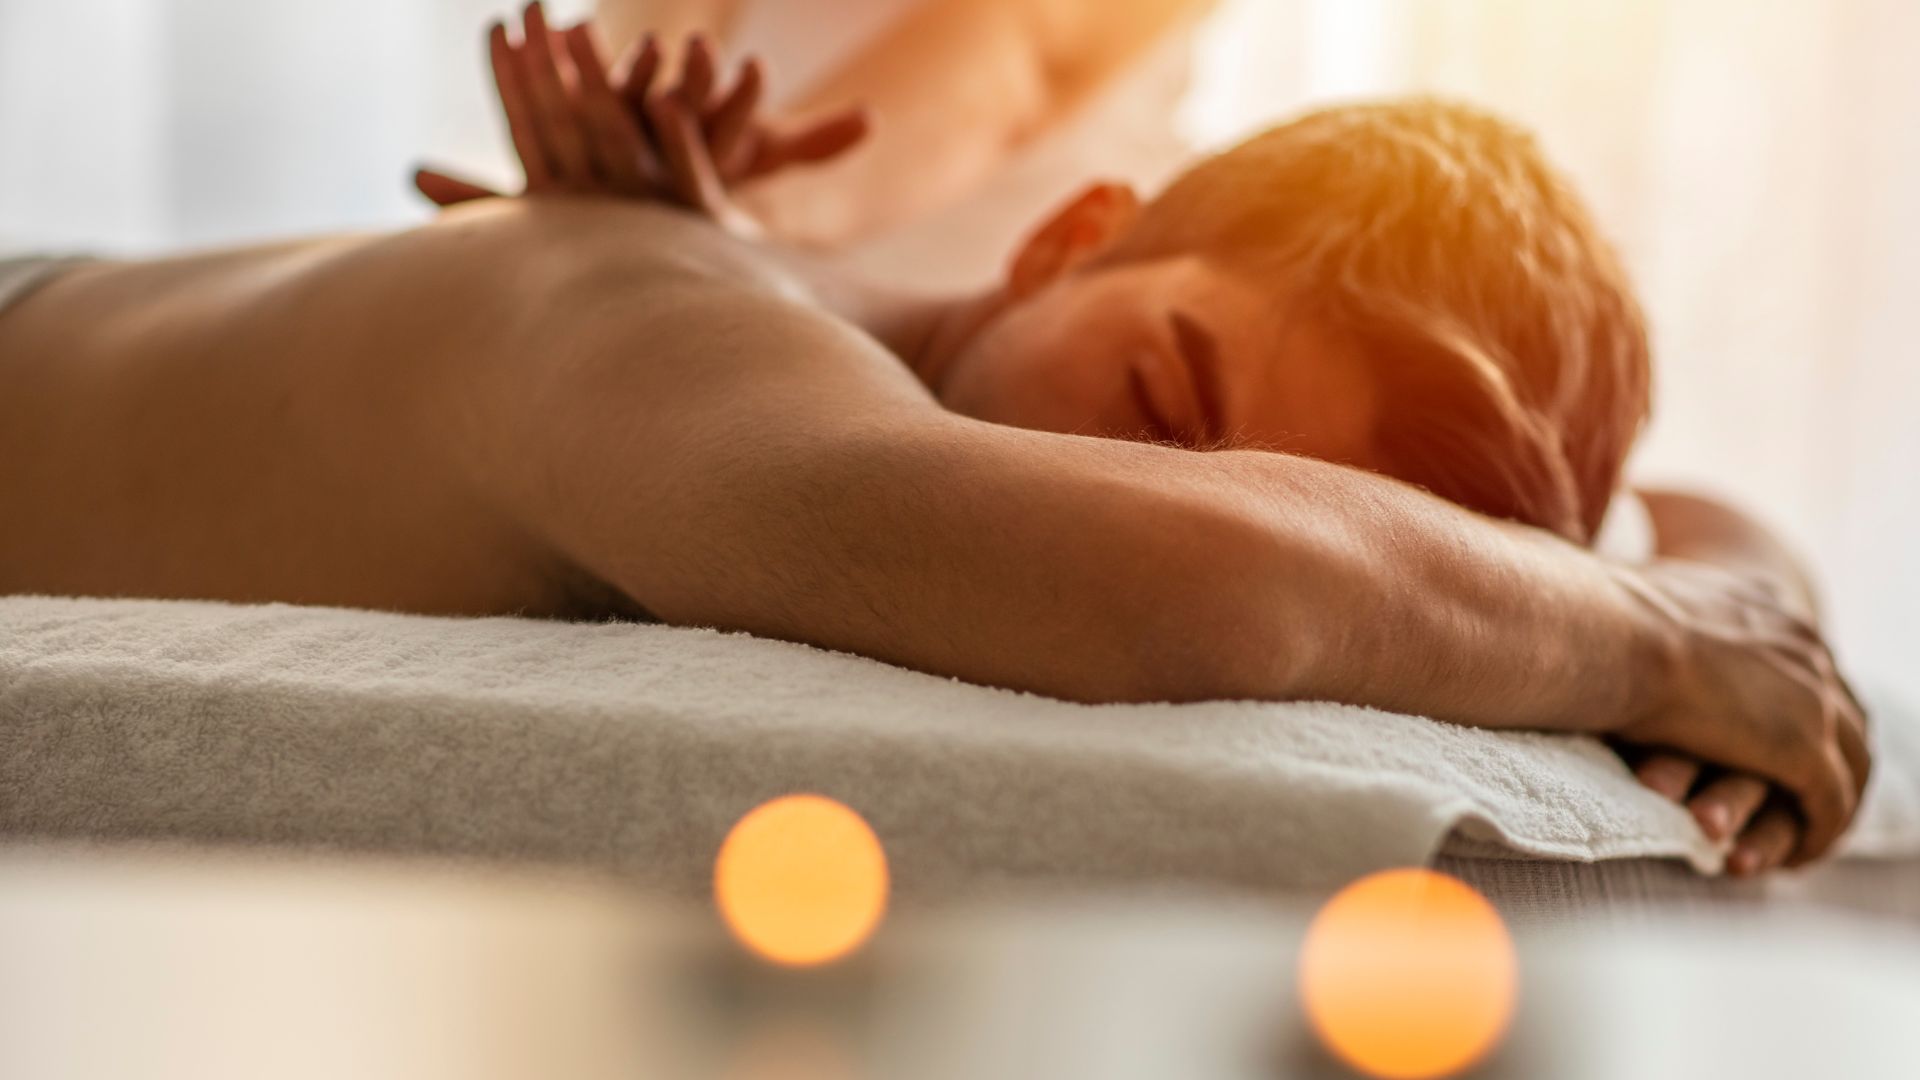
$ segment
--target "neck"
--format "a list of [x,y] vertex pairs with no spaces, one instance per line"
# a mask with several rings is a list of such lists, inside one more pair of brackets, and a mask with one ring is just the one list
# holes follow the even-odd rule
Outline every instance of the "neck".
[[1003,285],[978,293],[938,296],[922,295],[875,283],[832,261],[815,257],[792,256],[788,265],[825,309],[867,332],[897,357],[931,390],[937,394],[953,361],[991,320],[1012,303]]

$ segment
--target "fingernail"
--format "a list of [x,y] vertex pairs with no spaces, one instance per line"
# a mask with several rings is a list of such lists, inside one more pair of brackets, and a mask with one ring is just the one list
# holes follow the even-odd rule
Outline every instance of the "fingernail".
[[1742,877],[1751,875],[1758,869],[1759,857],[1758,853],[1751,849],[1743,849],[1735,851],[1729,858],[1728,863],[1729,870],[1733,875]]
[[1731,830],[1731,814],[1726,806],[1715,804],[1707,806],[1699,815],[1699,820],[1705,832],[1712,838],[1717,840],[1726,837]]

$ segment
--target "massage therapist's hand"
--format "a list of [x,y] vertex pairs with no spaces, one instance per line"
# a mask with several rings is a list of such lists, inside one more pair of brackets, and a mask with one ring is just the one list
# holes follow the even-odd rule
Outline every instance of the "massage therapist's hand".
[[[1764,576],[1688,560],[1669,558],[1634,571],[1631,584],[1666,644],[1664,690],[1652,709],[1615,732],[1620,741],[1653,750],[1635,770],[1650,787],[1686,801],[1711,834],[1718,826],[1737,838],[1728,866],[1734,873],[1754,873],[1780,865],[1801,865],[1826,853],[1852,820],[1871,768],[1863,711],[1836,667],[1831,653],[1797,599]],[[1691,791],[1701,774],[1698,762],[1710,762],[1716,768],[1705,787]]]
[[[623,66],[629,73],[621,89],[636,118],[651,126],[659,121],[651,107],[661,96],[678,103],[694,120],[719,178],[730,190],[794,167],[829,162],[857,147],[870,132],[867,112],[858,106],[835,110],[790,132],[780,132],[763,120],[762,109],[766,83],[765,68],[756,56],[742,59],[731,87],[722,89],[716,56],[705,38],[695,34],[685,44],[681,79],[677,87],[649,97],[636,75],[646,69],[636,62]],[[650,35],[639,46],[641,58],[658,51]]]
[[[687,112],[714,168],[711,181],[726,189],[796,165],[831,160],[858,144],[868,131],[863,112],[848,109],[791,134],[774,133],[758,117],[765,79],[758,61],[747,60],[730,89],[718,86],[712,51],[698,38],[688,43],[680,84],[670,89],[656,88],[663,62],[657,41],[644,38],[610,78],[585,25],[554,31],[537,2],[526,9],[524,38],[516,45],[498,23],[489,32],[491,62],[503,109],[526,176],[525,194],[574,193],[668,201],[701,210],[713,201],[711,192],[694,188],[686,171],[656,139],[664,115]],[[415,181],[424,195],[442,207],[500,194],[436,170],[421,170]],[[739,228],[743,220],[722,223]]]

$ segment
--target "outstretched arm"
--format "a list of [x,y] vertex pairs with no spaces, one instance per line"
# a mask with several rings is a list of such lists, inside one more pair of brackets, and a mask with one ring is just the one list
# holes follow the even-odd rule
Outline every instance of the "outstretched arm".
[[1657,553],[1663,558],[1703,563],[1747,576],[1778,593],[1782,603],[1810,622],[1818,622],[1819,606],[1807,569],[1782,540],[1747,513],[1710,497],[1674,491],[1644,490],[1637,493],[1646,506],[1655,530]]
[[851,330],[772,300],[744,309],[735,295],[655,294],[626,310],[647,323],[657,362],[634,364],[629,328],[582,329],[560,374],[542,388],[476,383],[496,420],[470,434],[477,477],[562,552],[674,623],[718,626],[870,655],[922,670],[1078,700],[1322,699],[1370,705],[1481,726],[1582,731],[1677,748],[1792,791],[1809,823],[1800,856],[1822,853],[1849,821],[1866,768],[1859,722],[1815,634],[1763,595],[1614,567],[1538,531],[1487,520],[1387,478],[1269,452],[1206,453],[997,427],[944,412],[890,356]]

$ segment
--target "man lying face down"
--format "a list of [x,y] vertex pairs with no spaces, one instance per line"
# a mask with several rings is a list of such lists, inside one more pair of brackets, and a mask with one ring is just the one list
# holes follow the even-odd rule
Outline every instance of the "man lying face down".
[[[1743,872],[1820,856],[1849,823],[1869,769],[1863,722],[1776,548],[1728,513],[1688,500],[1656,505],[1665,557],[1640,568],[1608,564],[1587,550],[1647,401],[1645,337],[1616,266],[1529,143],[1495,121],[1459,107],[1417,103],[1322,112],[1201,165],[1142,210],[1116,189],[1095,189],[1041,228],[990,296],[932,300],[895,295],[659,205],[592,197],[485,200],[400,234],[316,239],[152,262],[99,262],[48,273],[0,324],[0,591],[333,604],[415,612],[595,617],[632,612],[838,648],[941,674],[1085,701],[1326,698],[1482,726],[1591,732],[1660,752],[1661,786],[1734,844]],[[516,141],[541,175],[614,176],[640,128],[613,95],[583,33],[568,37],[579,72],[563,81],[543,24],[529,48],[495,35],[496,62],[557,108],[517,113]],[[658,94],[645,99],[658,160],[710,193],[715,171],[690,102]]]

